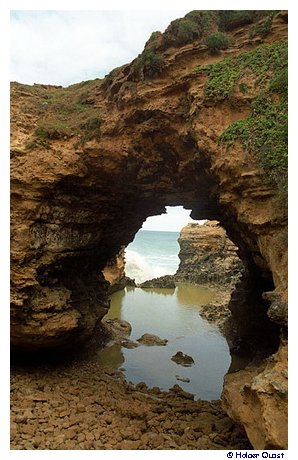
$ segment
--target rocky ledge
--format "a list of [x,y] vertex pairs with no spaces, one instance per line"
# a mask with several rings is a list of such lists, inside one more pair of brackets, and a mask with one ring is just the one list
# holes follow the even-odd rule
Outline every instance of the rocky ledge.
[[218,285],[234,286],[241,276],[243,269],[243,264],[237,254],[238,248],[228,237],[225,230],[220,225],[218,221],[207,221],[202,225],[191,222],[181,230],[179,240],[180,249],[179,254],[180,263],[177,271],[175,277],[178,280],[190,282],[197,284],[212,283]]

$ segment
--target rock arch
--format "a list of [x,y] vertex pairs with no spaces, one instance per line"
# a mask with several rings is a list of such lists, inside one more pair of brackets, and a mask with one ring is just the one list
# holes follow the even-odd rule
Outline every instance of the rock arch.
[[[200,66],[207,64],[213,65],[228,57],[255,50],[262,42],[269,46],[282,42],[287,36],[287,13],[278,13],[272,18],[269,32],[265,37],[253,36],[249,25],[243,25],[229,32],[234,46],[213,56],[199,39],[178,48],[173,45],[157,48],[163,53],[162,64],[155,75],[145,69],[137,78],[135,62],[114,70],[106,79],[80,83],[66,88],[42,85],[31,86],[13,83],[11,90],[11,200],[12,209],[11,278],[12,283],[11,310],[12,349],[18,351],[34,351],[48,349],[63,350],[88,338],[107,310],[107,287],[100,272],[109,260],[114,257],[122,246],[128,244],[148,216],[163,213],[165,206],[180,205],[192,210],[192,218],[218,220],[226,230],[229,237],[239,248],[239,255],[246,265],[249,278],[244,288],[236,293],[230,304],[236,315],[240,297],[251,293],[262,309],[263,301],[271,304],[267,314],[278,324],[286,326],[287,274],[287,220],[286,207],[255,156],[249,154],[238,137],[229,143],[219,142],[220,137],[233,122],[247,119],[253,111],[252,104],[265,88],[270,86],[271,67],[260,84],[258,68],[249,67],[227,92],[225,85],[205,91],[211,75]],[[223,399],[228,412],[245,426],[250,440],[256,448],[286,448],[286,346],[282,338],[281,348],[270,362],[237,374],[237,379],[227,377]],[[281,96],[277,93],[273,102],[279,101]],[[276,419],[276,426],[266,421]]]
[[[192,210],[192,217],[199,219],[214,219],[220,221],[240,250],[240,256],[245,262],[250,273],[259,280],[261,291],[265,279],[268,286],[284,299],[286,289],[286,253],[283,240],[286,224],[286,219],[282,207],[276,205],[276,193],[255,160],[246,154],[240,143],[228,148],[218,144],[218,137],[231,122],[246,117],[250,109],[250,103],[240,95],[235,99],[222,102],[206,100],[204,94],[203,77],[189,76],[177,84],[168,70],[167,77],[137,84],[137,95],[124,89],[127,71],[125,67],[118,72],[112,86],[107,89],[101,81],[91,90],[102,114],[101,137],[87,142],[83,145],[74,145],[73,136],[51,140],[50,150],[38,144],[31,149],[25,146],[38,120],[38,112],[21,115],[16,103],[24,105],[34,97],[34,105],[61,89],[37,87],[33,96],[28,89],[20,91],[20,85],[13,85],[12,146],[12,279],[13,285],[12,342],[15,347],[34,348],[66,344],[71,337],[86,337],[105,311],[106,303],[100,271],[122,246],[130,242],[147,217],[163,212],[166,205],[180,205]],[[118,85],[123,90],[115,94],[112,90]],[[181,54],[181,67],[185,62]]]

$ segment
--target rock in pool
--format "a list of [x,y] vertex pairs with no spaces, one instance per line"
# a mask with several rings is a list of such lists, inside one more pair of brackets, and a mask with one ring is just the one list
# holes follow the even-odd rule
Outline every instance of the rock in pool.
[[167,339],[162,339],[156,335],[145,333],[138,339],[136,340],[140,343],[147,346],[163,346],[167,345],[168,341]]
[[175,362],[176,364],[188,367],[194,364],[194,361],[192,357],[180,351],[179,350],[176,354],[171,357],[171,360]]

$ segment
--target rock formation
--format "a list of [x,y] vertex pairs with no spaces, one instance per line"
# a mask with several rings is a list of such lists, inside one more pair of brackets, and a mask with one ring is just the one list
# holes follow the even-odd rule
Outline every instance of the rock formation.
[[109,291],[110,294],[124,288],[126,284],[125,267],[125,249],[122,247],[118,254],[108,262],[102,272],[105,279],[110,284]]
[[237,248],[227,236],[225,230],[215,221],[206,221],[203,225],[192,223],[187,225],[181,230],[179,240],[180,249],[179,254],[180,263],[176,275],[177,279],[185,280],[199,284],[208,283],[213,283],[225,285],[234,284],[239,278],[243,269],[241,262],[237,254]]
[[[144,52],[131,63],[114,70],[103,80],[84,82],[66,88],[13,83],[11,87],[11,283],[11,336],[13,350],[66,349],[87,339],[108,309],[107,297],[108,285],[101,272],[109,261],[130,242],[147,217],[165,212],[165,205],[181,205],[192,210],[192,218],[218,220],[238,248],[261,308],[264,304],[262,293],[270,291],[276,302],[283,305],[287,302],[287,213],[278,184],[284,167],[285,112],[287,12],[245,14],[242,18],[229,16],[228,12],[194,12],[186,19],[200,26],[197,32],[185,39],[176,21],[163,34],[156,34],[147,42]],[[221,50],[205,44],[206,36],[218,30],[225,31],[230,43]],[[261,122],[269,117],[275,136],[273,140],[268,134],[268,124]],[[283,324],[284,309],[279,308],[278,321]],[[250,398],[251,412],[255,410]],[[248,422],[239,416],[245,426]]]

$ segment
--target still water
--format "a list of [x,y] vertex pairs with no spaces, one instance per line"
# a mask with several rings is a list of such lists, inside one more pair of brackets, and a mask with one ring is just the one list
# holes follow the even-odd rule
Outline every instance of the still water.
[[[98,359],[104,363],[108,363],[117,368],[124,368],[126,380],[135,383],[144,382],[150,387],[157,386],[166,390],[178,383],[183,389],[195,395],[195,399],[201,399],[210,400],[219,398],[222,390],[223,378],[231,363],[231,359],[227,342],[216,326],[201,318],[199,305],[205,304],[212,301],[213,293],[204,287],[195,286],[187,284],[180,284],[174,289],[152,289],[130,288],[114,293],[111,297],[111,307],[106,317],[110,319],[116,318],[128,321],[133,326],[130,339],[135,341],[145,333],[155,334],[168,340],[167,346],[149,346],[141,345],[137,348],[129,349],[114,344],[99,352]],[[184,367],[173,362],[170,358],[179,351],[191,356],[195,363],[190,367]],[[190,380],[184,383],[180,378]]]

